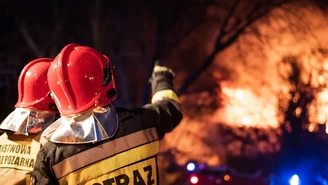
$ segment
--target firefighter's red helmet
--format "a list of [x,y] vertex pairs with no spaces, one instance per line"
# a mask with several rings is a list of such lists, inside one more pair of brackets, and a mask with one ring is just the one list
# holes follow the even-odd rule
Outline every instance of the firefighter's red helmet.
[[53,100],[50,96],[50,91],[47,80],[47,73],[51,63],[52,58],[38,58],[28,63],[23,69],[20,74],[18,82],[18,100],[14,107],[19,108],[29,108],[33,109],[53,112],[57,112],[55,104]]
[[62,49],[60,53],[56,56],[51,65],[48,72],[48,81],[51,92],[60,113],[65,116],[77,114],[96,107],[108,104],[116,98],[116,90],[111,62],[108,57],[103,55],[94,49],[89,47],[76,44],[69,44]]

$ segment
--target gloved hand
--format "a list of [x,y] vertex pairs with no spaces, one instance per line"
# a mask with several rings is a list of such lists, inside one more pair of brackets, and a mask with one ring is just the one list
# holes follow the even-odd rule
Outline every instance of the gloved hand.
[[156,61],[153,71],[152,76],[149,80],[150,84],[151,82],[152,90],[152,94],[153,96],[156,92],[167,89],[173,89],[173,80],[175,76],[175,74],[172,69],[169,68],[164,66],[159,65],[158,61],[157,63]]
[[165,99],[170,101],[172,103],[180,110],[180,106],[179,99],[173,88],[173,80],[175,76],[175,73],[169,68],[164,66],[160,66],[158,62],[156,62],[154,68],[152,76],[150,79],[150,81],[152,88],[152,98],[151,102],[154,103]]
[[164,73],[171,73],[172,76],[175,77],[175,74],[172,69],[169,68],[164,66],[159,65],[159,64],[158,60],[155,64],[153,72],[153,75],[157,73],[163,72]]

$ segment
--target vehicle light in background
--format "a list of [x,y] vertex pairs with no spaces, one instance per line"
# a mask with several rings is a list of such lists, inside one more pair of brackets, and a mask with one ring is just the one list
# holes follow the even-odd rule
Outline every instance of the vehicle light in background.
[[186,167],[189,172],[193,172],[196,168],[196,164],[193,162],[189,162]]
[[300,185],[300,180],[298,175],[296,174],[295,174],[290,178],[289,183],[291,185]]
[[231,177],[231,176],[227,174],[226,175],[225,174],[223,178],[225,181],[229,181]]
[[199,181],[198,177],[196,175],[192,175],[190,178],[190,183],[193,184],[197,184]]

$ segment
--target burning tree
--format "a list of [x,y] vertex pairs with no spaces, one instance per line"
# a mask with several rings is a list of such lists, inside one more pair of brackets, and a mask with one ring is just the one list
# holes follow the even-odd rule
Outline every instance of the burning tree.
[[297,165],[302,164],[302,160],[306,159],[311,160],[316,159],[322,162],[326,161],[324,155],[326,151],[324,146],[327,144],[325,128],[327,121],[327,100],[326,96],[327,90],[327,49],[319,48],[313,50],[308,54],[304,54],[297,56],[290,56],[283,58],[281,63],[282,67],[281,71],[283,77],[288,81],[290,86],[288,94],[286,94],[288,97],[282,97],[280,101],[285,102],[287,98],[289,104],[281,103],[281,110],[286,116],[282,125],[284,133],[281,152],[283,157],[284,165],[296,166]]
[[[280,158],[271,154],[280,151],[286,151],[287,155],[282,157],[287,159],[294,154],[301,156],[309,156],[309,153],[304,153],[305,147],[300,147],[294,151],[295,140],[302,138],[298,143],[302,143],[304,137],[308,139],[308,146],[318,143],[313,133],[309,133],[306,128],[312,128],[319,123],[317,119],[313,120],[315,116],[313,109],[320,108],[317,103],[315,106],[313,100],[320,99],[317,92],[321,89],[301,81],[300,72],[304,73],[302,65],[309,62],[301,58],[304,54],[315,58],[318,53],[324,54],[323,49],[315,50],[327,41],[318,30],[327,28],[319,28],[317,23],[324,20],[325,13],[320,12],[316,6],[309,5],[308,2],[293,2],[289,1],[272,7],[269,12],[249,24],[236,36],[228,47],[222,50],[218,50],[209,41],[201,46],[208,45],[207,56],[202,56],[204,62],[199,73],[195,69],[196,78],[191,76],[187,79],[194,79],[194,84],[181,98],[187,107],[185,120],[165,141],[168,146],[162,154],[175,155],[180,165],[184,164],[190,159],[205,161],[211,164],[230,163],[236,165],[236,161],[246,170],[252,170],[249,166],[256,167],[256,164],[272,166],[276,162],[281,162]],[[289,60],[291,55],[302,62],[297,64],[289,63],[293,70],[281,75],[285,69],[277,67],[280,61]],[[216,56],[207,62],[207,57],[212,55]],[[313,75],[309,78],[316,81],[318,77]],[[209,38],[223,38],[214,34]],[[298,14],[293,13],[292,9],[298,9]],[[310,71],[318,71],[318,68],[311,68]],[[218,30],[211,26],[208,30]],[[250,165],[245,164],[246,157]],[[189,82],[181,80],[181,84]],[[322,75],[319,81],[324,81]],[[183,84],[180,88],[189,86]],[[284,142],[281,147],[281,138]],[[189,67],[194,68],[195,64]],[[325,58],[323,54],[320,58]],[[321,39],[317,39],[318,35]]]

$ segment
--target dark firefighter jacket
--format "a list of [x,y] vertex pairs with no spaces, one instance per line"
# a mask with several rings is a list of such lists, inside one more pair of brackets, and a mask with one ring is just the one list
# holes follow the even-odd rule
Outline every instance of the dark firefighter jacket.
[[[119,123],[117,132],[114,137],[104,141],[93,144],[59,144],[48,142],[39,152],[30,183],[40,185],[64,184],[117,185],[159,185],[156,157],[159,151],[159,141],[163,138],[165,134],[175,128],[182,119],[182,115],[179,109],[180,104],[168,95],[167,97],[160,94],[169,94],[173,92],[172,87],[172,79],[168,80],[165,76],[161,76],[151,80],[157,80],[157,83],[152,82],[153,98],[157,96],[157,100],[141,108],[130,109],[116,108]],[[173,96],[177,98],[174,92]]]

